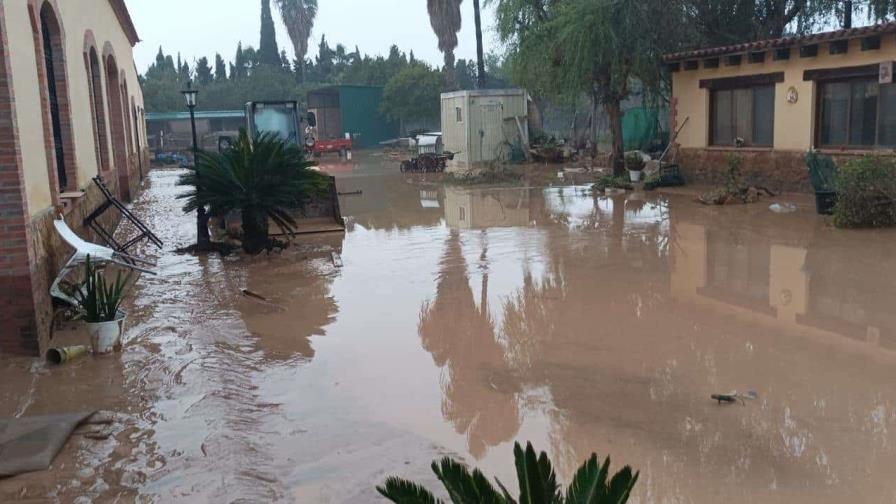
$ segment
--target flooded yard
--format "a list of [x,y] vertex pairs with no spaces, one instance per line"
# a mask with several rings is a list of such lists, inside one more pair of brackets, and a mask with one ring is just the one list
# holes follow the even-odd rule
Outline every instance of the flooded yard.
[[[49,471],[0,481],[0,501],[117,502],[380,502],[373,487],[394,474],[437,486],[428,464],[443,455],[456,456],[513,485],[513,441],[530,441],[551,455],[564,482],[592,451],[642,471],[633,503],[730,502],[896,502],[896,441],[889,438],[896,417],[896,233],[834,231],[804,200],[796,214],[774,215],[765,204],[720,208],[699,207],[688,196],[649,194],[594,198],[587,186],[460,188],[404,176],[373,161],[334,170],[342,196],[347,233],[304,237],[282,254],[199,258],[172,252],[195,238],[194,218],[181,213],[175,171],[154,170],[135,210],[166,241],[166,251],[143,250],[159,260],[159,276],[142,276],[132,293],[124,353],[54,368],[8,357],[0,362],[0,415],[34,415],[97,409],[124,413],[108,440],[74,436]],[[710,400],[710,394],[756,390],[758,399],[726,407]],[[242,295],[245,288],[266,299]]]

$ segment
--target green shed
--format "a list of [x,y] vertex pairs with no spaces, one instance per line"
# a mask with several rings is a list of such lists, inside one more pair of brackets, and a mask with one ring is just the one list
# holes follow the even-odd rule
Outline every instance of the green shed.
[[367,148],[376,146],[383,141],[393,139],[399,136],[399,124],[385,117],[380,110],[383,93],[383,87],[352,85],[339,85],[322,88],[308,93],[308,110],[316,115],[318,135],[321,139],[343,138],[347,133],[351,134],[355,148]]

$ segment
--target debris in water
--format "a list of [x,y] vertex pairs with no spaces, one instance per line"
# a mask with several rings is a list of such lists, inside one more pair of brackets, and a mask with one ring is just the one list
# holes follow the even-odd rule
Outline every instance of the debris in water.
[[785,203],[781,204],[779,203],[775,203],[770,205],[769,209],[773,212],[781,214],[788,213],[792,213],[797,211],[797,206],[792,203]]
[[718,401],[719,404],[726,403],[730,404],[740,402],[745,405],[745,399],[754,400],[758,397],[757,391],[751,390],[743,394],[741,394],[736,391],[726,394],[714,394],[710,397],[714,400]]
[[243,295],[260,300],[265,302],[269,301],[268,299],[262,296],[247,289],[242,289],[241,291]]
[[88,354],[88,348],[85,346],[71,346],[67,347],[53,348],[47,351],[46,356],[47,361],[53,364],[58,365],[64,364],[85,356]]
[[340,255],[339,254],[335,252],[331,252],[331,258],[333,263],[335,267],[340,268],[344,267],[343,266],[343,262]]

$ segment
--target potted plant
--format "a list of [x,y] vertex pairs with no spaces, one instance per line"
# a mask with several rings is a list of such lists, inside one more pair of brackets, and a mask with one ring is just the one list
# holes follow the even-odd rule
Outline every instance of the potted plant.
[[625,161],[626,166],[629,172],[631,182],[638,182],[641,180],[641,176],[646,164],[641,154],[637,152],[632,152],[626,156]]
[[125,317],[125,313],[120,309],[131,275],[124,276],[119,271],[114,282],[110,283],[106,280],[104,272],[93,264],[88,255],[85,265],[85,276],[83,281],[74,287],[73,292],[74,298],[77,302],[77,319],[85,322],[90,338],[92,351],[96,354],[105,354],[120,350]]

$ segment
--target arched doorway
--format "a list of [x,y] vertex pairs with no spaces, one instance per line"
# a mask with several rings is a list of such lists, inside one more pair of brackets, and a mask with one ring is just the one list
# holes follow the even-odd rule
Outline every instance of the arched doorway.
[[90,47],[87,55],[88,71],[88,75],[90,86],[92,110],[95,132],[95,139],[97,154],[97,159],[100,173],[107,171],[111,168],[109,161],[109,146],[108,133],[106,119],[106,108],[103,90],[102,75],[102,69],[97,52],[95,47]]
[[117,174],[119,188],[118,192],[121,199],[126,201],[130,199],[127,160],[127,146],[125,132],[124,112],[122,106],[122,94],[118,66],[114,55],[109,54],[106,58],[106,72],[111,131],[114,168]]
[[71,123],[64,49],[61,24],[50,2],[44,2],[38,14],[37,27],[39,33],[40,59],[39,67],[43,69],[43,92],[46,102],[49,123],[45,129],[53,141],[48,141],[49,156],[55,169],[54,173],[58,191],[64,191],[77,187],[76,167],[71,130]]

